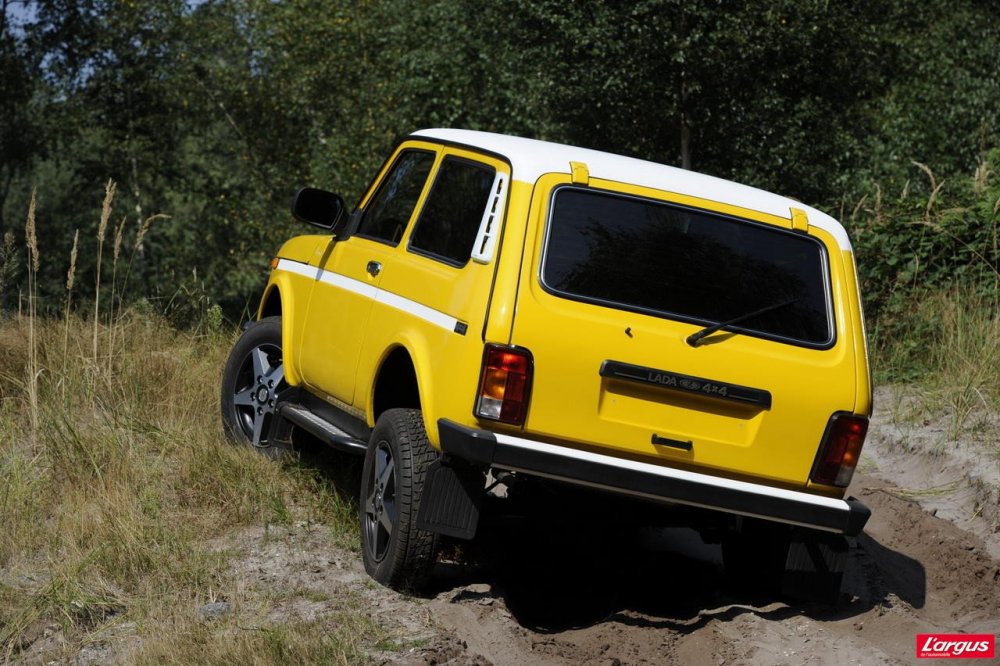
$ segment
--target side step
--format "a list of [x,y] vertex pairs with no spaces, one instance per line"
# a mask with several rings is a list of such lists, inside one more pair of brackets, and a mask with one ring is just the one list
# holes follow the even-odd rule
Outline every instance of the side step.
[[295,425],[302,428],[331,446],[341,451],[358,455],[364,455],[367,449],[367,442],[355,437],[315,414],[307,408],[296,404],[287,403],[280,403],[276,411],[278,415]]

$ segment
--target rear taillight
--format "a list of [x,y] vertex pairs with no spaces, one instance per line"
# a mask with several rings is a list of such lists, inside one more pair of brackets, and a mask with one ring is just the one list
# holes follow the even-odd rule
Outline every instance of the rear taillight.
[[868,421],[866,417],[839,412],[831,417],[819,449],[810,478],[814,483],[844,487],[848,486],[858,462],[868,427]]
[[497,421],[514,425],[523,425],[526,416],[533,374],[533,360],[529,351],[522,348],[487,343],[484,352],[479,387],[474,413],[479,418]]

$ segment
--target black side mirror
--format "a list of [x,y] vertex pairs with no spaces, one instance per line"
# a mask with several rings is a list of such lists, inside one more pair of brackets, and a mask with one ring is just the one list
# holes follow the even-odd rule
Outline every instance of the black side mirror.
[[315,188],[301,188],[295,193],[291,205],[291,212],[296,219],[314,226],[333,231],[343,216],[346,206],[342,198],[336,194]]

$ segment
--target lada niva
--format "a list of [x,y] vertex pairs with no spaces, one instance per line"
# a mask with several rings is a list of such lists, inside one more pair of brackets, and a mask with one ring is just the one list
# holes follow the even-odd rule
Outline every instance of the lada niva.
[[364,565],[375,580],[397,589],[418,587],[434,561],[439,535],[468,539],[475,536],[488,483],[571,485],[610,495],[633,497],[685,516],[691,526],[721,541],[726,568],[754,578],[778,572],[786,592],[838,591],[850,536],[861,532],[870,511],[845,493],[860,455],[873,402],[858,280],[851,243],[838,221],[795,200],[706,175],[593,150],[477,131],[432,129],[402,139],[351,212],[337,195],[317,189],[300,189],[291,205],[295,217],[318,228],[318,233],[291,238],[276,254],[257,315],[231,351],[221,386],[222,419],[230,437],[267,453],[288,451],[305,435],[364,458],[358,509]]

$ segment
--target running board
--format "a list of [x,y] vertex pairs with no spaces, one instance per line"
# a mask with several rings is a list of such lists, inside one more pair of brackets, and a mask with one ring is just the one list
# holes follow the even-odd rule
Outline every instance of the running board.
[[300,427],[320,439],[334,448],[344,452],[360,455],[365,455],[368,443],[353,436],[324,419],[318,416],[305,407],[290,403],[281,403],[277,409],[277,414],[294,425]]

